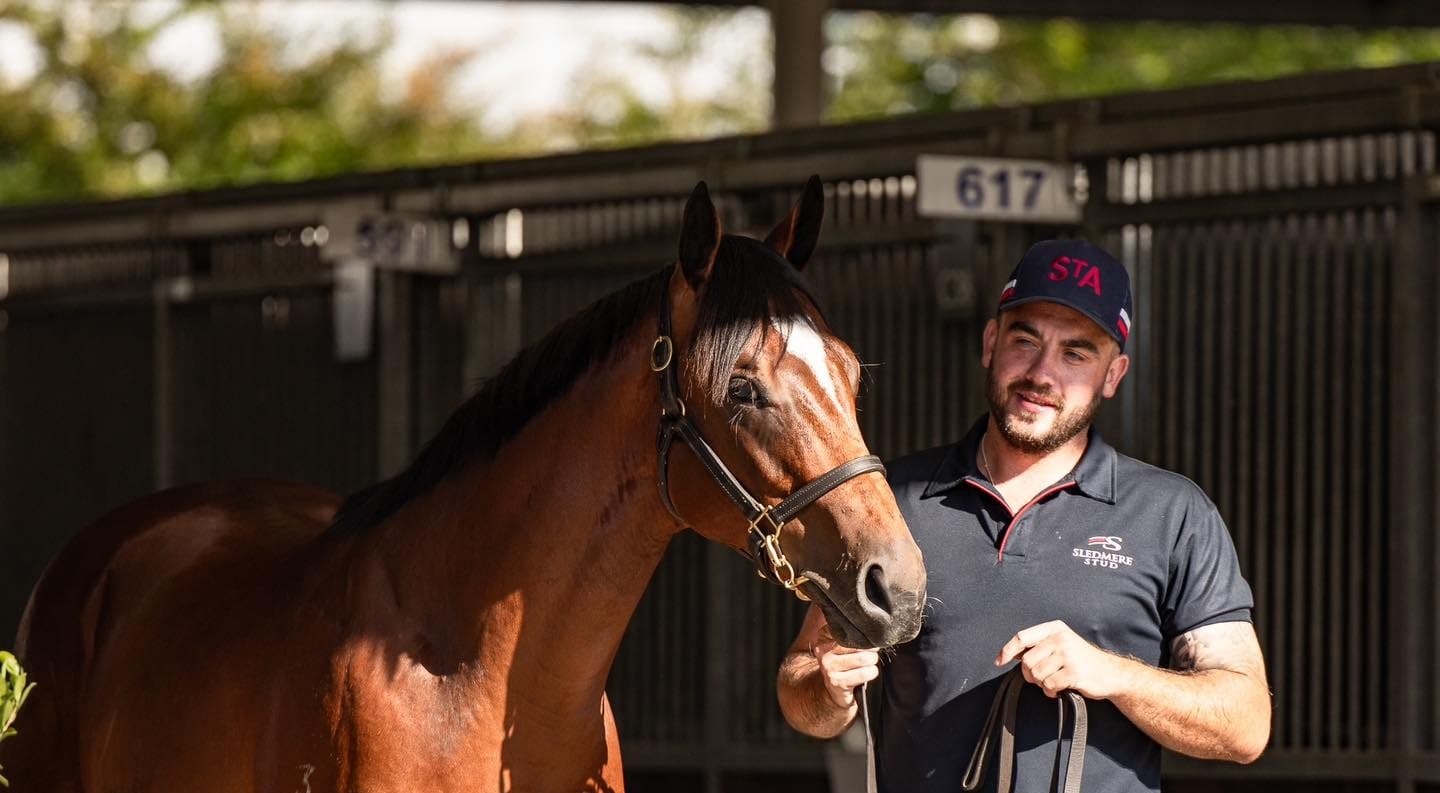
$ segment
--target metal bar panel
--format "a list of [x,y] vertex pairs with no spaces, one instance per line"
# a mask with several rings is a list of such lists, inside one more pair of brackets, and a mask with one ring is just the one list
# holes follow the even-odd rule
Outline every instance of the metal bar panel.
[[1296,541],[1292,547],[1293,579],[1292,598],[1295,609],[1296,637],[1296,697],[1302,714],[1303,746],[1318,750],[1321,746],[1317,715],[1319,700],[1314,666],[1320,657],[1317,632],[1314,628],[1313,615],[1318,606],[1314,598],[1314,588],[1320,575],[1314,564],[1316,553],[1316,516],[1311,512],[1308,496],[1313,487],[1313,458],[1310,447],[1310,418],[1314,412],[1314,394],[1310,387],[1310,374],[1314,369],[1315,341],[1309,325],[1316,296],[1312,274],[1318,250],[1314,240],[1319,228],[1314,215],[1306,215],[1300,222],[1300,241],[1290,284],[1296,293],[1292,328],[1296,354],[1287,364],[1295,388],[1291,410],[1290,441],[1296,465],[1288,496],[1292,506]]
[[1219,471],[1216,465],[1216,437],[1224,432],[1223,419],[1215,409],[1219,402],[1216,390],[1216,349],[1218,345],[1220,286],[1219,278],[1222,263],[1220,247],[1227,230],[1219,223],[1214,223],[1202,232],[1202,245],[1197,282],[1195,323],[1192,332],[1197,348],[1190,358],[1196,362],[1196,377],[1190,393],[1197,422],[1191,425],[1192,438],[1187,445],[1193,448],[1194,458],[1192,470],[1204,487],[1213,492],[1219,482]]
[[[1277,371],[1273,359],[1276,337],[1273,310],[1263,310],[1258,306],[1252,306],[1256,339],[1270,339],[1272,343],[1262,346],[1254,357],[1251,371],[1254,377],[1255,433],[1254,461],[1255,481],[1251,519],[1256,531],[1255,553],[1252,568],[1257,619],[1273,692],[1273,731],[1272,746],[1285,746],[1287,736],[1280,684],[1284,677],[1281,637],[1283,633],[1281,612],[1276,602],[1276,577],[1272,559],[1283,552],[1281,526],[1273,521],[1274,498],[1275,414],[1272,409]],[[1271,294],[1275,284],[1275,253],[1281,233],[1281,222],[1273,218],[1263,222],[1257,242],[1257,257],[1253,279],[1255,296]],[[1265,305],[1267,309],[1272,305],[1267,298]]]
[[1344,475],[1347,461],[1344,426],[1357,420],[1349,410],[1345,398],[1345,386],[1351,371],[1346,353],[1346,329],[1349,318],[1345,308],[1349,240],[1353,240],[1353,212],[1342,217],[1328,217],[1325,321],[1322,328],[1327,349],[1323,371],[1316,373],[1320,388],[1325,396],[1327,409],[1317,436],[1329,443],[1323,451],[1319,473],[1323,492],[1317,495],[1317,508],[1324,517],[1328,530],[1324,548],[1328,567],[1322,592],[1326,603],[1325,614],[1330,624],[1318,628],[1328,640],[1325,656],[1328,674],[1326,685],[1328,748],[1354,748],[1354,733],[1345,719],[1343,691],[1346,642],[1356,642],[1359,638],[1346,632],[1346,617],[1352,606],[1340,596],[1354,572],[1343,563],[1349,524],[1345,524]]
[[[894,326],[901,331],[898,347],[898,371],[900,387],[902,439],[903,449],[914,450],[921,447],[920,423],[924,419],[921,408],[921,374],[917,359],[917,346],[923,338],[920,328],[924,307],[918,305],[923,298],[923,287],[917,287],[912,258],[908,249],[900,248],[887,251],[888,267],[894,274],[900,306],[899,322]],[[878,208],[878,201],[871,200],[872,207]]]
[[1193,297],[1196,293],[1194,281],[1198,280],[1199,232],[1195,227],[1184,226],[1176,238],[1176,257],[1172,264],[1171,297],[1175,322],[1166,329],[1171,351],[1167,358],[1173,359],[1174,375],[1165,382],[1165,403],[1171,405],[1169,444],[1162,457],[1168,467],[1193,474],[1195,469],[1187,456],[1193,449],[1189,434],[1194,424],[1194,402],[1187,386],[1193,382],[1196,357],[1189,345],[1194,339]]
[[[1424,258],[1419,265],[1431,270],[1440,260],[1440,208],[1435,204],[1437,189],[1440,185],[1433,176],[1429,181],[1420,215],[1421,254]],[[1432,672],[1440,659],[1440,612],[1440,589],[1436,577],[1440,572],[1440,548],[1432,536],[1428,551],[1430,558],[1428,584],[1431,620],[1425,626],[1428,643],[1426,659]],[[1428,727],[1423,746],[1428,752],[1440,748],[1440,735],[1435,734],[1440,725],[1435,724],[1440,718],[1440,685],[1436,685],[1432,674],[1428,707],[1423,723]],[[1431,504],[1432,518],[1440,512],[1440,492],[1432,492]],[[1432,428],[1432,437],[1440,431],[1440,422]],[[1431,440],[1440,451],[1440,437]],[[1440,366],[1440,356],[1431,358]],[[1435,385],[1440,388],[1440,377]],[[1435,300],[1440,301],[1440,296],[1434,296]]]
[[414,424],[415,409],[412,388],[416,381],[414,356],[414,293],[412,276],[394,272],[380,272],[375,287],[379,307],[375,333],[379,335],[372,348],[378,353],[378,374],[377,478],[387,478],[400,472],[409,461],[415,447]]
[[1207,324],[1212,339],[1207,348],[1206,370],[1213,373],[1214,380],[1208,401],[1208,411],[1217,428],[1207,461],[1209,470],[1207,479],[1236,545],[1242,564],[1246,557],[1243,538],[1238,536],[1234,525],[1237,489],[1235,477],[1238,468],[1236,464],[1237,426],[1243,411],[1234,401],[1237,342],[1240,336],[1236,312],[1239,302],[1239,278],[1242,226],[1229,222],[1216,237],[1217,260],[1214,268],[1210,315]]
[[[1309,630],[1310,638],[1310,693],[1313,745],[1322,750],[1333,748],[1333,730],[1327,729],[1326,714],[1328,701],[1334,698],[1325,696],[1326,668],[1334,658],[1328,654],[1326,622],[1332,615],[1327,603],[1327,585],[1338,581],[1327,576],[1326,558],[1329,550],[1326,542],[1332,518],[1325,509],[1325,475],[1333,460],[1324,454],[1324,443],[1329,433],[1329,385],[1326,378],[1328,307],[1327,272],[1332,269],[1330,250],[1334,236],[1332,215],[1312,220],[1311,239],[1315,241],[1311,261],[1305,276],[1309,282],[1310,298],[1307,312],[1312,318],[1309,331],[1311,354],[1307,369],[1309,420],[1302,433],[1307,449],[1307,474],[1304,478],[1311,536],[1307,546],[1310,557]],[[1319,328],[1313,325],[1315,318],[1320,321]]]
[[175,375],[172,354],[172,324],[170,314],[170,302],[162,285],[157,284],[154,290],[152,309],[152,360],[153,481],[155,490],[161,490],[174,485],[174,381]]
[[[1293,640],[1295,615],[1302,610],[1291,594],[1293,575],[1289,561],[1296,556],[1295,527],[1297,519],[1293,515],[1285,487],[1293,458],[1289,448],[1289,437],[1284,421],[1289,412],[1290,396],[1287,386],[1293,380],[1287,365],[1293,360],[1291,322],[1293,292],[1287,287],[1292,281],[1293,269],[1290,265],[1290,245],[1277,245],[1272,294],[1276,297],[1273,366],[1276,373],[1271,411],[1272,429],[1271,440],[1276,451],[1270,480],[1273,496],[1273,516],[1271,525],[1275,526],[1284,553],[1276,556],[1272,573],[1275,581],[1275,613],[1281,617],[1276,621],[1278,666],[1277,711],[1284,708],[1283,729],[1277,745],[1289,748],[1303,745],[1299,733],[1301,696],[1297,685],[1301,678],[1299,642]],[[1293,218],[1285,222],[1284,239],[1288,243],[1297,236],[1291,229]]]
[[[1396,617],[1385,608],[1389,601],[1390,577],[1386,575],[1391,559],[1389,536],[1397,522],[1390,510],[1390,498],[1387,487],[1389,463],[1386,439],[1395,420],[1395,413],[1380,414],[1388,405],[1388,396],[1384,391],[1382,374],[1391,370],[1389,335],[1390,258],[1376,235],[1368,247],[1367,270],[1375,275],[1363,280],[1361,288],[1367,303],[1367,331],[1364,347],[1369,366],[1366,381],[1366,414],[1381,416],[1368,436],[1364,474],[1369,515],[1384,514],[1385,519],[1374,527],[1373,538],[1367,545],[1367,612],[1371,617],[1371,628],[1367,637],[1366,718],[1370,746],[1390,748],[1397,734],[1393,724],[1393,701],[1386,701],[1392,692],[1393,658],[1399,654],[1387,652]],[[1380,218],[1370,228],[1380,234],[1390,233],[1393,224],[1392,213],[1387,212]]]
[[1345,460],[1350,464],[1341,479],[1345,490],[1343,517],[1346,535],[1341,547],[1349,568],[1345,578],[1346,630],[1344,697],[1349,723],[1350,746],[1357,749],[1379,749],[1367,739],[1365,714],[1362,699],[1365,687],[1364,647],[1369,638],[1362,618],[1365,602],[1362,583],[1367,541],[1364,478],[1364,423],[1352,417],[1369,416],[1363,405],[1366,360],[1363,354],[1363,327],[1367,309],[1362,283],[1372,275],[1367,271],[1365,226],[1374,213],[1366,211],[1354,218],[1349,237],[1349,249],[1342,272],[1341,303],[1345,304],[1345,320],[1339,326],[1345,330],[1344,414],[1353,418],[1345,422]]
[[1258,423],[1255,418],[1259,403],[1255,389],[1257,362],[1254,352],[1262,336],[1258,329],[1257,304],[1259,231],[1256,224],[1247,224],[1238,231],[1233,273],[1234,290],[1230,305],[1234,307],[1232,345],[1228,359],[1234,363],[1225,367],[1235,373],[1229,379],[1229,398],[1235,417],[1235,439],[1232,448],[1221,452],[1224,464],[1229,465],[1233,472],[1234,496],[1230,514],[1226,516],[1236,542],[1243,573],[1251,583],[1255,606],[1253,616],[1259,635],[1264,636],[1267,628],[1266,613],[1262,605],[1263,588],[1257,585],[1259,546],[1268,540],[1261,530],[1262,524],[1255,514],[1258,444],[1254,441]]
[[1410,201],[1400,208],[1395,233],[1397,261],[1403,264],[1395,269],[1388,334],[1394,368],[1389,379],[1394,385],[1390,434],[1405,441],[1391,448],[1390,504],[1390,596],[1393,603],[1404,606],[1392,611],[1391,642],[1397,651],[1392,657],[1390,687],[1392,746],[1409,752],[1418,749],[1421,729],[1420,698],[1413,694],[1421,681],[1433,679],[1434,669],[1423,667],[1421,637],[1414,622],[1415,604],[1423,601],[1422,535],[1433,531],[1432,494],[1435,459],[1432,447],[1434,376],[1431,352],[1436,335],[1434,317],[1435,280],[1433,267],[1404,266],[1419,260],[1420,206]]

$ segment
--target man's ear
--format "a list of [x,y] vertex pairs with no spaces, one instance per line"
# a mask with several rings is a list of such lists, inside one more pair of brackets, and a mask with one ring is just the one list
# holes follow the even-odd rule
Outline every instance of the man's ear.
[[812,175],[807,182],[800,198],[787,216],[767,236],[765,242],[798,269],[803,269],[811,257],[817,245],[824,214],[824,199],[823,186],[818,175]]
[[1128,371],[1131,359],[1127,354],[1121,353],[1114,358],[1108,365],[1102,390],[1102,395],[1106,398],[1113,398],[1117,392],[1120,384]]
[[999,325],[997,319],[991,318],[987,323],[983,332],[982,339],[982,350],[981,361],[982,367],[987,369],[991,367],[995,345],[998,339]]
[[701,181],[696,185],[684,209],[679,247],[679,264],[687,281],[693,289],[698,291],[709,278],[717,255],[722,233],[720,218],[711,199],[705,182]]

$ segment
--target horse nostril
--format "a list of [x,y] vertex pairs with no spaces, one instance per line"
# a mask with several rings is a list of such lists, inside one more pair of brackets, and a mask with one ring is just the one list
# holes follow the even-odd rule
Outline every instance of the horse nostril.
[[883,568],[878,564],[871,564],[866,570],[864,578],[864,593],[869,602],[886,615],[890,615],[893,609],[888,588],[885,584],[885,576]]

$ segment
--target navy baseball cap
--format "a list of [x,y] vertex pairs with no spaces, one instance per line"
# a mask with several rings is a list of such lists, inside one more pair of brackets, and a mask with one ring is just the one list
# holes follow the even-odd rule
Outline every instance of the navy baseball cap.
[[998,311],[1002,312],[1020,305],[1040,301],[1054,302],[1076,310],[1092,319],[1118,343],[1122,352],[1132,328],[1133,304],[1128,273],[1122,264],[1100,247],[1083,240],[1047,240],[1034,244],[1025,254],[1012,272],[1000,296]]

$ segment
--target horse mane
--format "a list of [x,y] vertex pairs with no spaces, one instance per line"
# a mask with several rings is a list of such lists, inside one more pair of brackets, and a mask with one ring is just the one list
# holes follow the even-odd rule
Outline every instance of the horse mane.
[[[356,534],[381,523],[405,505],[472,460],[491,457],[592,368],[609,360],[617,347],[641,321],[653,322],[675,266],[671,265],[602,298],[566,320],[533,345],[522,350],[457,409],[403,472],[353,493],[342,503],[328,531],[333,534]],[[765,244],[745,237],[723,236],[711,274],[704,288],[692,340],[683,357],[688,375],[704,385],[712,403],[726,390],[733,365],[756,332],[768,333],[771,318],[809,319],[807,308],[818,313],[818,304],[798,271]]]

